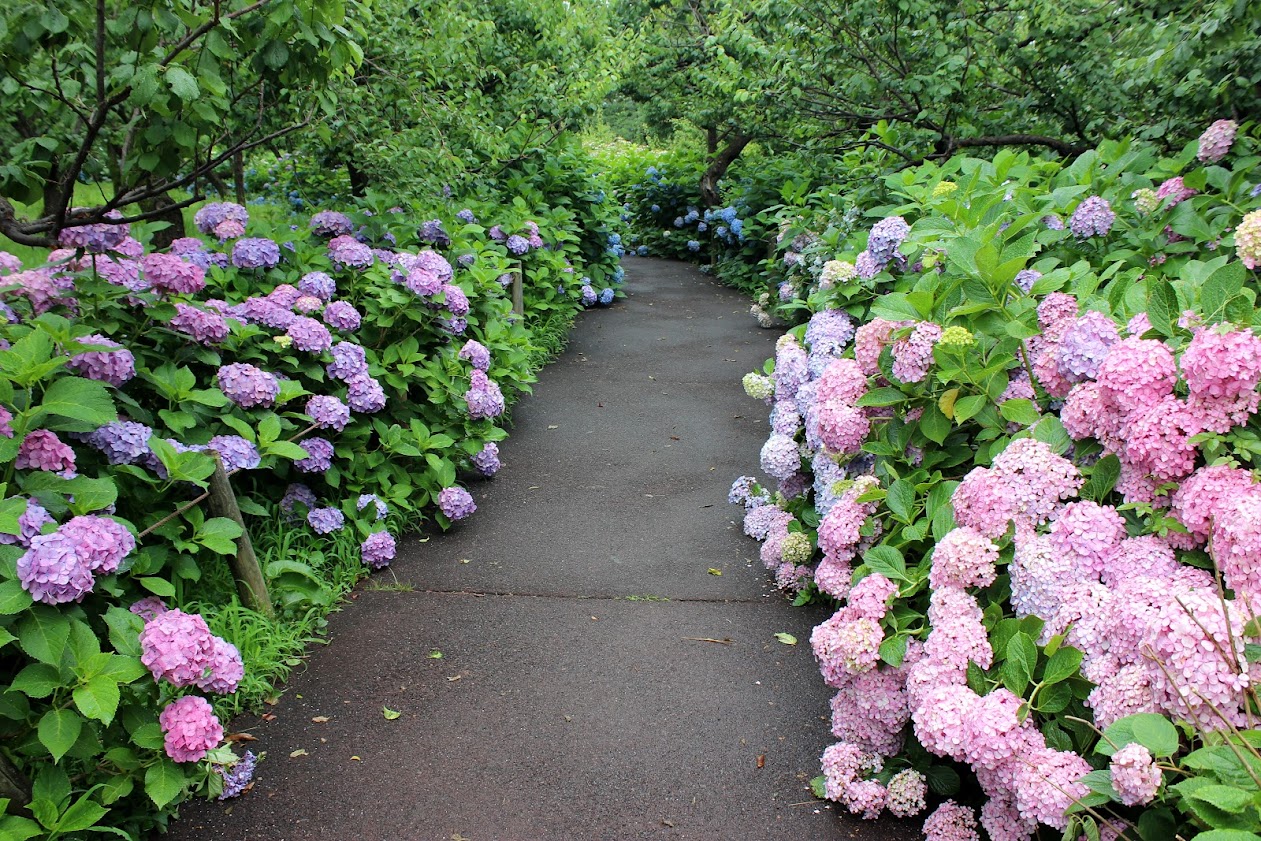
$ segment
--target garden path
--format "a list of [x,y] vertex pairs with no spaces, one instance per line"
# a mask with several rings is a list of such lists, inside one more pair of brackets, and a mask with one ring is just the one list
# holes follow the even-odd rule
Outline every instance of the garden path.
[[[252,792],[235,802],[190,804],[174,827],[173,838],[266,841],[531,841],[535,839],[886,839],[919,837],[911,826],[839,818],[812,798],[807,788],[826,743],[829,693],[819,677],[807,641],[819,614],[791,607],[773,588],[725,495],[733,478],[749,469],[765,435],[765,411],[742,394],[738,378],[772,354],[776,333],[757,329],[743,297],[678,262],[627,260],[627,299],[581,316],[569,349],[543,373],[534,395],[518,404],[499,477],[472,487],[480,512],[445,536],[403,542],[392,569],[375,575],[331,624],[329,644],[316,650],[265,721],[237,721],[267,754]],[[777,631],[796,635],[795,647],[776,641]]]

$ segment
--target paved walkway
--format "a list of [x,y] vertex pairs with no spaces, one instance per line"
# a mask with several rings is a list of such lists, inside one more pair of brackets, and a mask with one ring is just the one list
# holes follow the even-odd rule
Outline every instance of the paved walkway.
[[[763,408],[744,397],[738,378],[772,354],[776,333],[757,329],[742,297],[681,263],[627,260],[627,300],[581,317],[569,350],[543,372],[534,396],[518,404],[499,477],[472,487],[480,512],[447,535],[406,544],[391,572],[376,574],[331,624],[330,645],[318,648],[272,711],[275,720],[238,722],[268,754],[252,793],[229,803],[190,804],[174,828],[175,839],[274,841],[622,841],[626,839],[885,839],[918,837],[908,826],[865,823],[820,807],[807,790],[828,742],[827,691],[811,657],[807,637],[820,615],[792,607],[774,592],[725,495],[733,478],[755,466],[766,425]],[[776,642],[776,632],[792,632],[801,642],[794,647]],[[383,706],[402,714],[386,721]]]

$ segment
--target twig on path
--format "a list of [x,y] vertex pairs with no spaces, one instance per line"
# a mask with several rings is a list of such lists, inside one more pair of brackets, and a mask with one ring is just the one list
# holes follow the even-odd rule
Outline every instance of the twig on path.
[[694,638],[688,637],[683,640],[707,642],[727,645],[731,645],[733,641],[729,638],[718,639],[714,638]]

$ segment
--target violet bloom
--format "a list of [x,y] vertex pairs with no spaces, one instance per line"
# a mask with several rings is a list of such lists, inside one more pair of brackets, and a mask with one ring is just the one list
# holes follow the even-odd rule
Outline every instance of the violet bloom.
[[118,343],[99,334],[94,334],[76,339],[80,344],[102,346],[110,349],[84,351],[73,356],[67,364],[67,368],[87,378],[108,383],[117,387],[123,385],[135,376],[135,364],[133,354]]
[[269,269],[278,265],[281,256],[279,246],[272,240],[265,238],[245,238],[237,241],[233,246],[231,260],[233,265],[241,269]]
[[361,544],[361,559],[364,564],[375,570],[389,565],[396,555],[396,541],[387,530],[370,534]]
[[217,375],[219,387],[231,401],[242,408],[269,407],[273,405],[280,392],[279,380],[273,375],[247,363],[233,363],[219,368]]
[[344,301],[335,301],[328,304],[325,308],[322,317],[325,323],[334,329],[345,332],[351,332],[357,330],[361,326],[362,316],[354,306]]
[[299,446],[308,453],[307,457],[294,462],[294,466],[300,471],[310,473],[324,473],[331,467],[334,449],[332,443],[322,437],[310,437],[299,442]]
[[471,495],[464,489],[456,486],[443,489],[438,495],[438,505],[443,514],[453,521],[457,521],[466,518],[475,512],[476,505]]

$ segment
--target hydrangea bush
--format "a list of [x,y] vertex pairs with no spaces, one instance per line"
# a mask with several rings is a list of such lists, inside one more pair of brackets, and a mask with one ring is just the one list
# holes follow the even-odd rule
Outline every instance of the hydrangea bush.
[[[1261,338],[1255,333],[1259,254],[1247,227],[1261,214],[1255,125],[1216,124],[1172,159],[1139,144],[1109,143],[1065,165],[1002,151],[990,162],[960,156],[886,177],[887,201],[866,209],[867,221],[828,245],[809,277],[784,297],[809,320],[785,334],[764,369],[745,376],[744,389],[770,409],[771,431],[759,461],[769,483],[742,476],[730,493],[777,584],[801,603],[823,601],[836,609],[810,638],[824,681],[837,691],[818,793],[865,817],[929,812],[924,832],[932,839],[1028,839],[1047,826],[1069,838],[1126,838],[1253,837],[1258,833],[1258,703],[1252,688],[1261,654],[1261,625],[1255,620],[1261,540],[1255,535]],[[790,282],[800,263],[762,260],[768,286]]]
[[[247,524],[270,545],[310,547],[277,555],[264,569],[283,623],[327,611],[357,576],[391,563],[399,530],[435,523],[444,529],[476,508],[462,484],[497,472],[505,406],[525,390],[582,305],[578,291],[583,276],[610,287],[621,278],[611,207],[586,173],[544,190],[522,174],[515,204],[479,203],[467,217],[448,207],[420,215],[372,206],[353,212],[324,211],[272,228],[252,220],[246,208],[225,201],[205,205],[192,217],[199,236],[180,239],[166,253],[149,250],[146,229],[119,224],[66,235],[65,246],[33,265],[0,253],[0,459],[6,482],[0,508],[0,639],[9,667],[0,686],[0,731],[17,775],[34,783],[29,811],[0,814],[0,836],[20,838],[98,828],[143,836],[193,792],[224,798],[246,790],[257,757],[234,753],[224,729],[242,684],[263,685],[227,633],[208,594],[233,591],[222,555],[235,554],[239,526],[188,504],[204,487],[218,457],[230,473]],[[524,316],[514,316],[504,275],[524,276]],[[496,239],[477,219],[496,220],[525,244]],[[327,558],[346,555],[363,571],[346,575]]]

